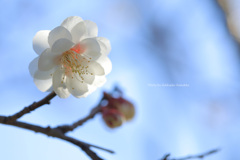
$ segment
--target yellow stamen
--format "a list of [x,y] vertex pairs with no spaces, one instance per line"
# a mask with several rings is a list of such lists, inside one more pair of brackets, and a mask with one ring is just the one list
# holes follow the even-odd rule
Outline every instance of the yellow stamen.
[[[89,74],[94,75],[88,71],[89,65],[88,67],[88,63],[91,62],[82,55],[83,54],[76,53],[76,52],[72,50],[67,50],[69,51],[66,51],[61,55],[60,62],[62,66],[65,70],[65,74],[68,75],[72,75],[72,73],[76,73],[80,78],[83,83],[84,77],[83,79],[84,75],[88,75]],[[73,76],[70,78],[74,78]]]

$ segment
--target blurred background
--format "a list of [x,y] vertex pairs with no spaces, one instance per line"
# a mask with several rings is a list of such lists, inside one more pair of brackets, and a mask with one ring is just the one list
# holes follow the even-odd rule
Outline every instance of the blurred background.
[[[112,155],[99,150],[95,150],[100,156],[108,160],[156,160],[162,158],[164,154],[169,153],[174,157],[180,157],[190,154],[196,154],[220,147],[221,151],[216,154],[208,156],[205,160],[213,160],[240,159],[240,107],[240,87],[239,83],[240,49],[239,45],[240,35],[240,1],[236,0],[119,0],[112,1],[102,0],[66,0],[43,0],[39,1],[25,0],[0,0],[0,86],[0,115],[10,115],[47,95],[36,88],[28,71],[28,66],[32,59],[37,56],[32,49],[32,38],[38,30],[51,30],[60,24],[66,17],[75,15],[96,22],[99,28],[99,36],[106,37],[111,40],[112,50],[109,56],[113,64],[113,71],[107,76],[108,80],[104,86],[86,98],[77,99],[72,96],[67,99],[54,98],[49,106],[45,106],[24,117],[20,120],[43,126],[54,126],[71,123],[88,114],[91,108],[97,104],[101,97],[103,91],[110,91],[117,83],[123,90],[125,97],[135,104],[137,112],[135,117],[130,123],[126,123],[121,127],[113,130],[106,127],[100,115],[95,118],[73,132],[68,134],[84,141],[114,150],[117,153]],[[63,141],[40,134],[10,126],[0,125],[0,159],[15,160],[40,160],[44,159],[73,160],[89,160],[85,153],[73,145]]]

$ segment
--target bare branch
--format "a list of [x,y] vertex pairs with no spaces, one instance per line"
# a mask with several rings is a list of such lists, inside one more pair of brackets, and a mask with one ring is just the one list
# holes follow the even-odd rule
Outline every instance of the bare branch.
[[41,100],[37,102],[35,102],[27,107],[26,107],[20,111],[11,116],[5,117],[4,121],[6,122],[4,123],[15,121],[19,118],[28,113],[29,113],[34,110],[46,104],[50,104],[50,100],[56,96],[56,93],[55,92],[51,92],[51,93],[46,96],[46,97]]
[[58,129],[62,131],[64,133],[68,133],[66,132],[72,131],[78,127],[82,125],[89,120],[95,117],[95,115],[101,111],[101,109],[100,105],[103,99],[102,99],[97,106],[92,109],[90,113],[90,114],[83,118],[70,125],[64,125],[56,127],[56,129]]
[[97,107],[93,108],[88,116],[84,117],[84,118],[77,121],[71,125],[64,125],[56,127],[56,129],[58,129],[62,131],[64,133],[68,133],[66,132],[72,131],[78,127],[82,125],[87,121],[95,117],[96,114],[99,113],[101,108],[100,109],[99,104]]
[[212,150],[202,154],[196,155],[187,156],[182,158],[169,158],[170,156],[170,154],[165,155],[161,160],[182,160],[197,159],[202,159],[209,155],[213,154],[220,151],[220,149],[216,149]]
[[22,128],[27,129],[32,131],[37,132],[44,134],[48,136],[55,137],[69,142],[79,147],[90,157],[94,160],[102,160],[102,158],[98,157],[98,156],[95,152],[90,149],[90,147],[92,147],[106,151],[110,153],[114,153],[113,151],[97,146],[83,142],[81,141],[65,135],[59,129],[55,128],[48,127],[44,128],[36,125],[31,124],[18,121],[10,121],[6,122],[5,119],[8,118],[4,116],[0,116],[0,123],[8,125],[16,126]]

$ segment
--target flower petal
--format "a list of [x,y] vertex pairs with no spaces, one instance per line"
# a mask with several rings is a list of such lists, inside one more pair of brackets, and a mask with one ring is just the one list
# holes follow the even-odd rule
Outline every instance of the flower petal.
[[49,34],[50,30],[42,30],[38,32],[37,32],[33,39],[33,48],[35,52],[39,55],[46,49],[49,48],[48,39]]
[[96,23],[88,20],[84,20],[85,25],[86,29],[85,39],[86,38],[96,37],[98,34],[98,28]]
[[65,27],[67,29],[71,32],[72,28],[77,24],[82,21],[84,20],[80,17],[76,16],[71,16],[67,18],[62,22],[61,26]]
[[95,76],[90,74],[86,75],[86,74],[81,76],[84,78],[84,82],[86,82],[88,84],[92,84],[94,82]]
[[68,89],[71,94],[76,97],[81,96],[89,91],[88,86],[85,82],[82,83],[78,78],[77,80],[76,75],[73,75],[71,78],[71,76],[67,78],[66,83]]
[[90,59],[94,60],[98,59],[101,55],[100,45],[99,44],[97,40],[93,38],[89,38],[87,39],[83,39],[85,40],[81,41],[81,45],[84,46],[85,50],[83,53],[84,56],[88,58],[92,58]]
[[77,43],[84,39],[89,38],[96,37],[98,33],[98,29],[96,23],[93,22],[88,20],[84,20],[86,21],[82,21],[77,24],[73,27],[71,31],[73,42]]
[[35,72],[38,70],[38,63],[39,57],[34,58],[30,63],[29,66],[29,71],[32,77],[34,77]]
[[94,61],[91,61],[88,65],[88,71],[94,75],[105,75],[104,68],[98,63]]
[[71,79],[73,77],[77,79],[78,81],[82,83],[83,82],[87,83],[88,84],[92,84],[94,82],[95,76],[87,73],[88,74],[83,74],[79,75],[79,73],[73,73],[71,77],[70,75]]
[[54,62],[54,58],[55,58],[54,54],[51,53],[51,49],[49,48],[47,49],[39,56],[38,65],[39,70],[43,71],[47,71],[53,68],[55,64]]
[[71,41],[72,40],[72,36],[70,32],[64,27],[60,26],[59,26],[55,28],[49,33],[48,42],[50,46],[51,46],[58,40],[62,38],[63,38],[67,39]]
[[80,22],[73,27],[71,31],[72,39],[72,41],[76,43],[80,42],[80,41],[86,33],[86,27],[84,21]]
[[96,37],[96,39],[98,42],[100,46],[101,52],[103,54],[108,55],[111,50],[111,46],[110,42],[107,38],[101,37]]
[[109,74],[111,72],[112,68],[112,64],[110,60],[107,56],[101,56],[100,58],[95,61],[98,63],[103,67],[105,75]]
[[66,51],[70,49],[74,44],[73,42],[67,39],[60,39],[58,40],[54,43],[52,47],[52,51],[55,55],[59,55]]
[[50,78],[51,79],[47,79],[43,80],[34,78],[34,82],[37,87],[40,91],[45,92],[51,88],[52,84],[52,79]]
[[86,97],[92,93],[97,89],[95,86],[89,85],[88,86],[89,91],[82,95],[78,96],[75,97],[79,98],[82,98]]
[[56,67],[52,68],[52,69],[47,71],[43,71],[37,70],[34,75],[34,78],[41,80],[44,80],[52,78],[53,74],[56,70]]
[[106,82],[107,81],[105,76],[95,76],[95,77],[94,81],[92,85],[98,87],[99,87],[103,86]]
[[61,98],[66,98],[70,96],[70,94],[66,86],[66,81],[67,77],[65,75],[64,70],[63,70],[59,68],[59,69],[56,70],[53,75],[52,81],[53,85],[53,89],[57,95]]

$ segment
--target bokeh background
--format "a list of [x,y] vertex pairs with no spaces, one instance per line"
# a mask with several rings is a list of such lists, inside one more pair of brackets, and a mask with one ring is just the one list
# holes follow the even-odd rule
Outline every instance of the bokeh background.
[[[67,99],[54,98],[50,106],[45,106],[22,118],[20,120],[44,126],[54,126],[71,123],[88,114],[91,108],[97,104],[102,95],[102,91],[109,91],[117,84],[123,89],[125,97],[135,104],[137,112],[135,118],[129,123],[125,123],[122,127],[112,130],[106,127],[99,115],[78,129],[68,134],[81,140],[114,150],[116,154],[111,155],[102,151],[95,150],[102,157],[109,160],[156,160],[162,158],[164,154],[169,153],[174,157],[180,157],[190,154],[198,154],[216,148],[221,148],[221,151],[206,158],[206,160],[235,160],[240,159],[240,96],[239,73],[240,55],[238,42],[240,34],[240,0],[219,0],[220,4],[214,0],[117,0],[113,1],[101,0],[67,0],[43,0],[39,1],[25,0],[0,0],[0,87],[0,115],[7,115],[13,114],[31,103],[44,97],[48,93],[43,93],[37,90],[28,71],[28,66],[32,59],[37,56],[32,49],[32,38],[38,30],[50,30],[61,24],[66,17],[75,15],[96,22],[99,28],[99,36],[107,37],[111,41],[112,49],[110,55],[113,65],[113,69],[106,84],[88,97],[81,99],[71,97]],[[22,160],[89,160],[85,153],[71,144],[40,134],[10,126],[0,125],[0,159],[13,160],[17,159]]]

